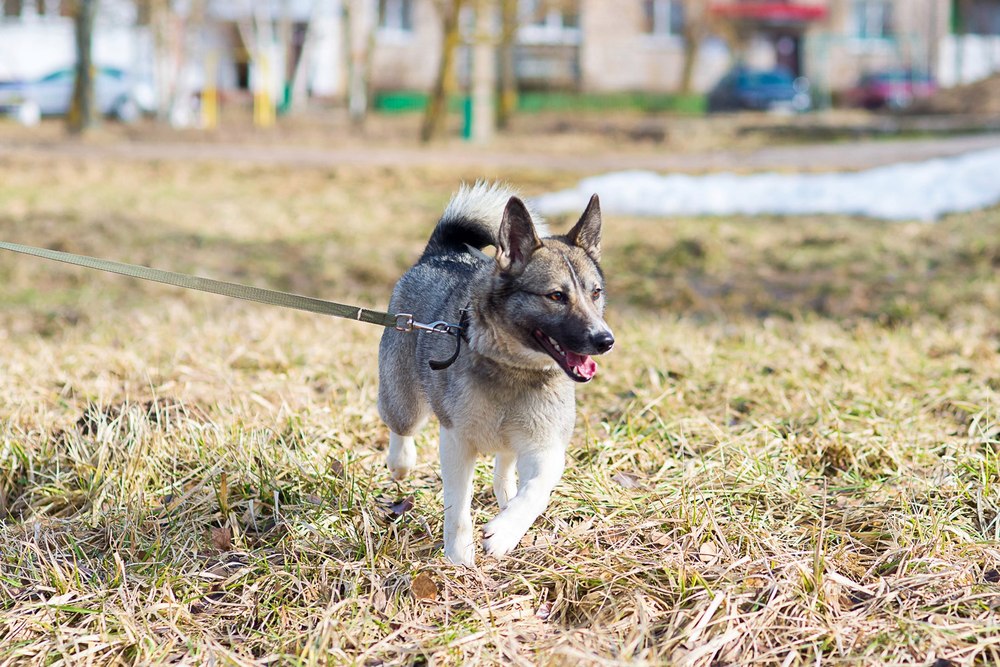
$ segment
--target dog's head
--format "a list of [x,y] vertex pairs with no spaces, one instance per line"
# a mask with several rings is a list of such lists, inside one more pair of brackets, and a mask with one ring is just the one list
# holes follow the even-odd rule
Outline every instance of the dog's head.
[[506,354],[527,367],[551,368],[554,363],[576,382],[587,382],[595,376],[597,367],[591,356],[610,352],[615,339],[603,316],[605,305],[605,281],[599,265],[601,249],[601,215],[598,197],[594,195],[576,225],[564,236],[539,238],[528,210],[520,199],[512,196],[506,205],[499,230],[496,258],[496,268],[489,298],[490,327],[502,330],[495,340],[511,341],[512,345],[506,345]]

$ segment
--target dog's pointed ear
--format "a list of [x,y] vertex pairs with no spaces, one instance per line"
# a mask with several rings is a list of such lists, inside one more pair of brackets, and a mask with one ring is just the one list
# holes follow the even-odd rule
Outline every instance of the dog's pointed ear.
[[499,228],[496,261],[502,271],[516,274],[522,272],[534,251],[541,247],[541,242],[537,236],[531,216],[523,202],[518,197],[511,197],[506,205]]
[[573,244],[581,248],[586,252],[596,261],[600,261],[601,249],[601,229],[602,219],[598,195],[594,193],[580,219],[567,235],[568,240]]

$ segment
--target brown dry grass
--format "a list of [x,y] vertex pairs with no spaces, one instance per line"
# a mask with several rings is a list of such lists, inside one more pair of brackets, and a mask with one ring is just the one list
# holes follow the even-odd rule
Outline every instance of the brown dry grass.
[[[424,436],[415,478],[395,486],[381,464],[386,437],[375,410],[376,328],[244,304],[5,255],[0,265],[0,664],[612,664],[759,665],[992,664],[1000,660],[1000,426],[996,405],[1000,382],[1000,210],[923,225],[837,219],[704,221],[607,219],[607,259],[618,348],[580,395],[580,416],[567,471],[549,509],[511,557],[469,570],[448,565],[440,554],[441,502],[431,434]],[[380,306],[394,279],[416,255],[449,193],[469,174],[453,170],[273,170],[232,166],[22,161],[0,162],[0,237]],[[507,174],[530,194],[558,184],[545,174]],[[475,509],[479,523],[495,512],[483,467]]]

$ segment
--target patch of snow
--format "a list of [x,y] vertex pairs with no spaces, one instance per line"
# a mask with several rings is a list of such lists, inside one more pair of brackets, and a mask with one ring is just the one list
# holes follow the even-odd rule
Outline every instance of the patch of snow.
[[581,212],[594,192],[600,194],[602,211],[615,214],[649,216],[684,216],[845,214],[897,221],[908,220],[934,221],[943,214],[980,209],[1000,202],[1000,149],[990,149],[947,158],[896,164],[852,173],[766,173],[747,175],[724,173],[695,176],[682,174],[664,175],[642,170],[623,171],[584,179],[575,188],[543,195],[534,200],[536,209],[545,215]]

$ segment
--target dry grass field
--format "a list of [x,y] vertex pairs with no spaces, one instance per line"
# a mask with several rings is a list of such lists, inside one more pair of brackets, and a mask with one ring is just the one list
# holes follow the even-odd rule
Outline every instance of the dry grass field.
[[[604,220],[611,323],[620,341],[594,381],[579,391],[579,417],[566,471],[549,508],[510,557],[499,561],[481,556],[476,570],[452,566],[441,555],[442,511],[433,428],[422,439],[416,476],[394,484],[382,464],[387,437],[375,411],[377,327],[194,294],[3,253],[0,264],[0,665],[237,664],[386,665],[985,665],[1000,662],[1000,209],[923,224],[888,224],[856,219]],[[455,169],[306,169],[6,158],[0,161],[0,238],[384,308],[394,279],[415,259],[442,206],[461,180],[482,176]],[[567,184],[565,175],[498,173],[532,194]],[[495,512],[486,463],[480,468],[474,513],[480,525]]]

